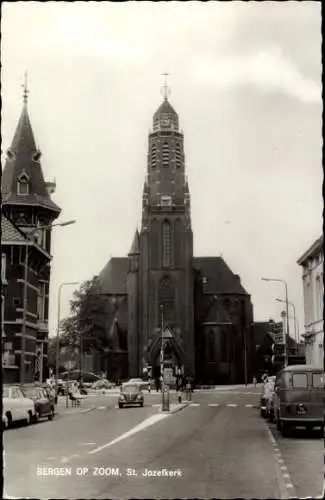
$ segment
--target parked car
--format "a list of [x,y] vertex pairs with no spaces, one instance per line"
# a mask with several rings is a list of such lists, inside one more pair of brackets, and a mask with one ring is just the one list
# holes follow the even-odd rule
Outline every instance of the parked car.
[[53,404],[57,404],[57,394],[55,388],[55,386],[53,385],[50,386],[46,384],[47,385],[42,386],[45,391],[46,391],[47,395]]
[[11,386],[4,386],[3,389],[2,401],[3,405],[3,413],[7,419],[7,426],[10,427],[14,422],[23,421],[29,424],[33,422],[36,414],[33,400],[25,397],[20,387],[13,385]]
[[52,420],[55,414],[55,410],[54,403],[50,398],[45,388],[38,386],[33,386],[29,387],[24,387],[23,389],[24,395],[34,401],[35,409],[35,422],[42,418],[48,418],[48,420]]
[[149,388],[149,382],[147,381],[145,381],[141,378],[130,378],[127,383],[132,384],[140,385],[139,386],[142,391]]
[[324,383],[325,378],[323,369],[317,366],[309,365],[292,365],[285,368],[278,373],[275,382],[274,413],[277,429],[281,431],[284,436],[288,434],[291,429],[296,426],[302,426],[309,430],[318,426],[321,430],[321,435],[324,436],[324,400],[325,396]]
[[268,408],[270,407],[270,403],[274,389],[274,387],[275,377],[267,377],[262,385],[262,389],[260,399],[260,413],[263,418],[266,418],[268,415]]
[[268,383],[268,389],[269,393],[267,398],[266,407],[266,416],[270,422],[274,422],[274,408],[275,388],[275,381],[276,377],[274,376],[275,377],[270,377],[267,383]]
[[118,401],[119,408],[123,408],[125,406],[133,406],[138,405],[143,407],[144,403],[144,397],[141,389],[139,384],[133,384],[129,383],[122,384]]

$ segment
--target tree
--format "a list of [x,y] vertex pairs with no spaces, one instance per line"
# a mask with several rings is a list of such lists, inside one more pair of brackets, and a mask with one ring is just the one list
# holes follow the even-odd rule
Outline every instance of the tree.
[[97,276],[93,276],[92,280],[86,281],[73,293],[73,298],[70,302],[71,312],[71,316],[63,319],[60,326],[62,331],[61,338],[62,345],[80,346],[80,341],[82,337],[83,351],[88,352],[94,349],[98,351],[102,351],[107,347],[111,347],[108,337],[108,312],[107,297],[101,293],[100,283]]

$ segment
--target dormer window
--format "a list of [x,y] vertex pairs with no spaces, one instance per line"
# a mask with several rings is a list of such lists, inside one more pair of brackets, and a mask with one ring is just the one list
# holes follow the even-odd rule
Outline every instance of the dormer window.
[[10,149],[8,149],[7,152],[7,158],[11,161],[15,160],[15,156],[14,152]]
[[40,162],[39,161],[41,157],[41,152],[42,151],[38,150],[32,155],[32,160],[36,162]]
[[28,177],[26,173],[24,173],[18,178],[17,187],[17,194],[20,195],[25,196],[29,194],[29,181]]

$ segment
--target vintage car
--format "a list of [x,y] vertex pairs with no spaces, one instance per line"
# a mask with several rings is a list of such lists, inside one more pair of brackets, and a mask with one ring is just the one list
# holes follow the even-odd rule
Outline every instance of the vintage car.
[[262,389],[260,397],[260,413],[263,418],[267,417],[271,402],[274,389],[275,376],[266,378],[262,386]]
[[122,384],[118,401],[119,408],[123,408],[125,406],[133,406],[138,405],[143,407],[144,403],[144,399],[143,394],[140,388],[139,384],[133,384],[129,383]]
[[35,422],[42,418],[48,418],[48,420],[52,420],[55,414],[54,401],[51,400],[47,392],[44,387],[38,386],[32,386],[28,387],[24,387],[23,390],[24,395],[34,401],[35,409]]
[[24,396],[23,392],[19,386],[11,385],[13,386],[8,385],[3,387],[2,401],[3,405],[3,414],[6,418],[7,426],[10,427],[14,422],[23,421],[28,424],[32,423],[35,419],[36,412],[35,411],[34,401]]
[[324,433],[324,399],[325,395],[324,384],[324,373],[323,369],[317,366],[309,365],[291,365],[281,370],[277,375],[275,383],[274,410],[274,416],[277,428],[285,437],[293,427],[300,426],[304,427],[309,430],[315,427],[320,427],[322,437]]

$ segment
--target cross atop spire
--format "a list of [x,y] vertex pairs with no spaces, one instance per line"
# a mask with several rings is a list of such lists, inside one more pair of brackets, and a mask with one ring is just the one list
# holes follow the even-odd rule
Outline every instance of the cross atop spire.
[[170,74],[166,72],[161,75],[164,76],[164,84],[161,90],[161,92],[164,98],[164,100],[168,100],[167,99],[171,92],[170,87],[168,87],[167,78]]
[[29,92],[27,82],[27,71],[25,71],[24,80],[24,84],[22,86],[24,90],[23,95],[23,101],[25,105],[27,104],[28,96]]

